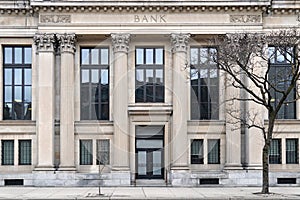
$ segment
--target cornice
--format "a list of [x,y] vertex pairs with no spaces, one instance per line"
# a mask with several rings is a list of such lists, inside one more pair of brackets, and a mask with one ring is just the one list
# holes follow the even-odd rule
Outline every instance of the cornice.
[[178,12],[176,13],[185,12],[189,13],[192,12],[243,12],[264,12],[269,9],[276,14],[289,14],[300,13],[300,3],[282,3],[282,1],[274,1],[271,9],[270,7],[270,0],[254,1],[237,1],[233,0],[229,1],[216,0],[204,1],[172,1],[168,0],[160,1],[146,1],[148,2],[127,0],[128,1],[108,1],[110,0],[102,1],[81,1],[77,0],[69,1],[65,0],[59,1],[43,1],[33,0],[30,5],[14,4],[6,4],[0,3],[0,14],[26,14],[41,13],[45,12],[49,13],[54,12],[74,13],[79,12],[104,12],[133,12]]

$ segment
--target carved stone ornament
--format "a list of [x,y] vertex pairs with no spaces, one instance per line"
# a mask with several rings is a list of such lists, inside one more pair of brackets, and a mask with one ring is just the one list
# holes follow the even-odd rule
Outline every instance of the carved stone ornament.
[[35,38],[33,38],[37,48],[37,51],[41,52],[42,51],[50,51],[54,52],[55,36],[55,34],[51,33],[36,33],[34,37]]
[[190,34],[182,34],[172,33],[171,36],[171,40],[172,50],[174,53],[177,52],[185,52],[186,54],[187,50],[190,36]]
[[129,49],[130,35],[131,34],[111,34],[113,49],[114,52],[123,52],[127,53]]
[[40,18],[40,23],[71,23],[71,15],[41,15]]
[[75,33],[66,33],[62,34],[56,34],[56,36],[60,46],[60,49],[61,53],[67,52],[71,53],[75,53],[76,49],[76,37]]
[[261,21],[261,16],[259,15],[230,15],[230,22],[233,23],[260,23]]

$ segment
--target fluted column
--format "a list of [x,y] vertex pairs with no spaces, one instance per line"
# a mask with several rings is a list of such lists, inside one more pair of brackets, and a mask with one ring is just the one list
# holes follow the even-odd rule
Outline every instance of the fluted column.
[[172,169],[187,169],[188,163],[188,140],[187,136],[188,104],[188,97],[187,74],[185,66],[186,66],[188,44],[190,36],[189,34],[171,34],[171,41],[173,57],[173,112],[172,131],[173,129],[172,138]]
[[54,53],[55,49],[55,35],[51,33],[50,34],[44,33],[37,33],[34,37],[34,41],[37,47],[38,57],[38,76],[37,91],[38,95],[37,112],[37,150],[38,160],[36,170],[53,170],[54,158],[54,131],[55,107],[54,103],[55,93],[54,85],[55,79],[55,69],[54,71],[55,63],[55,57]]
[[113,156],[113,170],[125,171],[129,171],[129,146],[128,107],[128,84],[127,79],[128,59],[128,55],[130,36],[129,34],[111,34],[114,55],[113,62],[113,76],[114,80],[113,99],[113,116],[114,126],[113,149],[114,149]]
[[74,69],[74,60],[75,56],[74,55],[76,48],[76,38],[75,34],[68,34],[58,34],[56,35],[60,46],[59,46],[61,54],[60,83],[61,90],[60,91],[60,166],[60,170],[75,170],[74,149],[74,83],[74,78],[75,74]]

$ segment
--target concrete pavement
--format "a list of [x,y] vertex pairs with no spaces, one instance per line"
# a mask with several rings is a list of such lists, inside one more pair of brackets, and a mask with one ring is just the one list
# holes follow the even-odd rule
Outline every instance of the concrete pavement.
[[90,200],[99,199],[300,199],[300,187],[274,187],[270,188],[271,194],[267,195],[255,194],[261,190],[259,187],[184,187],[101,187],[101,190],[104,195],[99,197],[97,187],[12,187],[0,187],[0,199],[36,199],[78,199]]

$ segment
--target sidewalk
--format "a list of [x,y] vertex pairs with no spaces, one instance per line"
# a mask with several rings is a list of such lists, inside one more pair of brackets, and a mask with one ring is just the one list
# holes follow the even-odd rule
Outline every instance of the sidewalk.
[[88,199],[92,200],[97,199],[300,199],[300,187],[273,187],[269,189],[273,194],[268,195],[254,194],[260,192],[261,188],[257,187],[233,187],[229,188],[219,187],[188,187],[190,188],[182,187],[102,187],[101,190],[104,195],[100,197],[98,195],[98,187],[0,187],[0,199],[79,199]]

